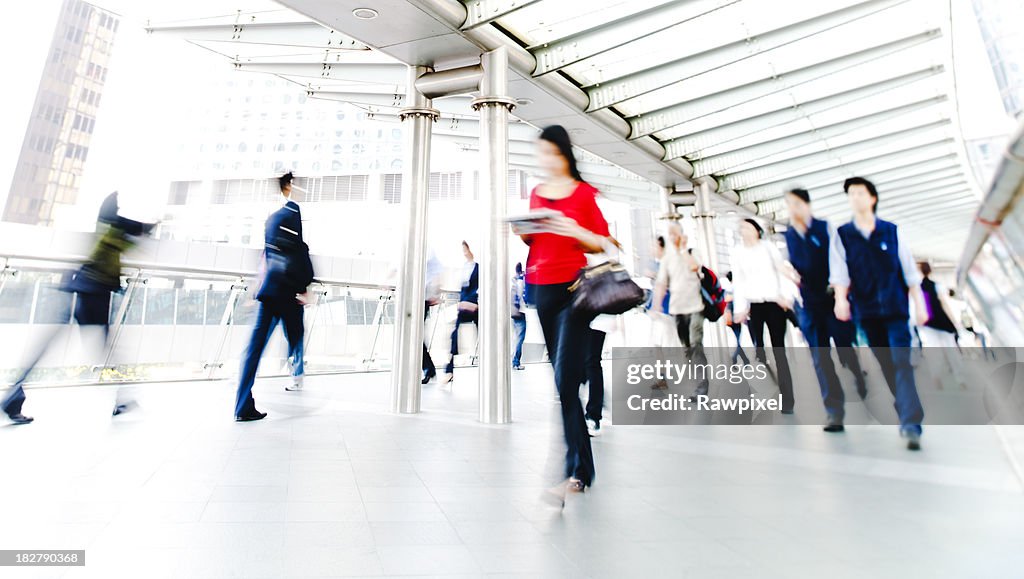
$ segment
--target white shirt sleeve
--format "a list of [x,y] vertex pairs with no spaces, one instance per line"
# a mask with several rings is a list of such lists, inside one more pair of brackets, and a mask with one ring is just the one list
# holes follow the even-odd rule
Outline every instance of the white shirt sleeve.
[[898,256],[903,272],[904,280],[909,289],[921,284],[923,277],[919,270],[909,247],[904,241],[901,234],[901,230],[897,226],[896,237],[897,235]]
[[655,285],[664,284],[667,288],[669,280],[668,267],[668,262],[670,258],[667,253],[661,258],[655,280]]
[[739,246],[735,246],[731,256],[732,261],[733,281],[733,299],[734,315],[741,315],[746,314],[749,310],[749,300],[745,293],[745,283],[749,282],[745,269],[746,250]]
[[837,229],[833,227],[830,222],[829,227],[830,242],[829,243],[829,265],[830,271],[829,282],[832,286],[849,287],[850,283],[849,271],[847,265],[845,248],[838,234]]

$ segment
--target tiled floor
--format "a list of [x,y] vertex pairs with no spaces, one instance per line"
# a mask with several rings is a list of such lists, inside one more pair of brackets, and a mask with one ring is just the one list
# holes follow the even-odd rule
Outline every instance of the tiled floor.
[[[398,416],[387,413],[389,376],[383,373],[309,378],[305,393],[285,393],[279,380],[261,381],[256,388],[257,405],[271,415],[261,423],[237,424],[231,420],[231,383],[153,384],[140,389],[141,411],[111,420],[108,414],[114,391],[108,388],[35,389],[26,408],[38,421],[27,427],[1,426],[0,548],[87,549],[86,568],[3,569],[2,577],[176,577],[329,577],[407,575],[458,577],[828,577],[1019,577],[1024,566],[1024,488],[1012,465],[1024,447],[1024,429],[928,426],[922,453],[906,452],[892,427],[851,426],[844,435],[828,435],[811,426],[749,426],[611,427],[594,443],[598,472],[594,487],[557,512],[538,498],[557,471],[561,451],[549,367],[537,364],[514,374],[514,424],[490,427],[477,422],[475,371],[461,369],[453,386],[426,386],[421,415]],[[810,390],[798,393],[802,404],[818,404]]]

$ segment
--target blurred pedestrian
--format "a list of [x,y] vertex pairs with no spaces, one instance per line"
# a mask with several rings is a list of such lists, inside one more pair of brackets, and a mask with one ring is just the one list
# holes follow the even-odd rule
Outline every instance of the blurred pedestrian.
[[288,344],[288,353],[292,371],[292,382],[285,390],[294,391],[303,389],[304,353],[303,298],[314,276],[308,248],[303,239],[300,206],[292,199],[293,175],[289,172],[279,178],[279,186],[285,204],[269,216],[265,227],[264,274],[256,294],[259,309],[241,369],[235,407],[235,420],[240,422],[259,420],[267,414],[256,409],[252,391],[260,359],[274,328],[281,322]]

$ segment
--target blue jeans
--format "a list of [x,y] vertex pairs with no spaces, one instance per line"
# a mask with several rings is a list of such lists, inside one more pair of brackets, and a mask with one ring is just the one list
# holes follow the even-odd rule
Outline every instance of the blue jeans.
[[586,487],[592,483],[595,473],[594,461],[579,391],[580,386],[586,378],[586,360],[588,353],[589,324],[591,320],[574,313],[571,305],[572,295],[568,290],[570,283],[531,286],[549,355],[554,371],[554,377],[560,400],[564,434],[567,447],[564,476],[578,478]]
[[911,337],[907,318],[869,318],[859,320],[860,326],[867,338],[868,343],[880,366],[884,377],[895,399],[895,408],[899,417],[901,432],[905,431],[920,434],[924,413],[918,394],[910,356]]
[[525,340],[526,326],[526,319],[525,316],[518,318],[513,317],[512,320],[515,331],[515,346],[512,361],[512,366],[516,367],[520,366],[523,345]]
[[293,376],[300,376],[304,373],[303,348],[304,329],[303,322],[303,306],[293,299],[287,300],[267,300],[259,302],[259,311],[242,367],[236,399],[235,416],[251,416],[257,412],[252,394],[252,390],[260,359],[272,332],[278,323],[282,323],[288,344],[288,351]]
[[830,341],[830,327],[834,317],[833,312],[825,307],[799,308],[798,314],[801,330],[810,348],[812,359],[825,408],[830,417],[842,420],[845,414],[844,407],[845,397],[835,367],[831,354]]

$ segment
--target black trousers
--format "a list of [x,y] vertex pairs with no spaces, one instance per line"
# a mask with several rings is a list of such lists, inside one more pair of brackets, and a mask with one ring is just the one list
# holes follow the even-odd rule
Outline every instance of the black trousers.
[[[431,377],[436,375],[436,368],[429,353],[425,340],[423,345],[422,366],[422,371],[426,377]],[[429,316],[430,304],[425,302],[424,313],[424,322],[428,319]]]
[[459,353],[458,342],[458,334],[460,325],[466,323],[473,323],[478,328],[478,311],[468,311],[460,310],[457,315],[454,329],[451,336],[451,342],[450,359],[446,367],[445,372],[451,374],[454,370],[454,356]]
[[757,360],[766,364],[766,358],[764,336],[764,329],[766,325],[771,339],[773,354],[777,369],[777,376],[782,398],[782,410],[792,410],[795,402],[793,392],[792,379],[784,344],[788,320],[787,311],[774,302],[751,303],[749,315],[749,328],[756,351]]
[[586,376],[589,388],[588,402],[586,406],[585,418],[601,421],[604,403],[604,380],[602,364],[602,355],[603,347],[606,337],[606,332],[590,328],[588,339],[588,349],[585,362]]
[[[111,292],[100,293],[77,293],[73,314],[75,322],[82,326],[102,326],[105,344],[108,337],[109,329],[110,303]],[[12,387],[0,402],[0,409],[9,415],[21,414],[26,397],[23,386],[32,371],[46,353],[63,326],[59,326],[54,333],[47,338],[26,367],[16,380]],[[64,309],[64,319],[67,319],[67,309]]]
[[588,339],[590,319],[574,314],[571,305],[570,283],[532,286],[532,295],[535,301],[550,360],[553,364],[555,381],[560,400],[564,434],[567,446],[564,476],[578,478],[586,487],[591,484],[595,475],[595,466],[582,403],[579,397],[579,387],[586,378],[585,366],[588,353]]
[[277,299],[259,301],[259,309],[251,338],[243,361],[236,398],[235,416],[251,416],[257,413],[252,391],[261,356],[274,329],[279,322],[283,325],[289,349],[289,355],[301,360],[304,334],[303,315],[303,307],[293,298],[281,300]]

